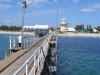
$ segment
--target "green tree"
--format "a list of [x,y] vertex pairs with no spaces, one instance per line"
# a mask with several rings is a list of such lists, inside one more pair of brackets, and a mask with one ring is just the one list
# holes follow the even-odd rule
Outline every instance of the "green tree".
[[20,26],[16,27],[18,26],[12,26],[2,25],[1,27],[0,25],[0,30],[5,30],[9,31],[7,30],[14,31],[20,31],[21,29],[21,27]]
[[84,24],[80,24],[82,25],[76,25],[75,29],[78,31],[84,30]]
[[49,29],[52,31],[54,31],[54,28],[52,27]]
[[97,29],[100,33],[100,26],[98,26],[94,29]]

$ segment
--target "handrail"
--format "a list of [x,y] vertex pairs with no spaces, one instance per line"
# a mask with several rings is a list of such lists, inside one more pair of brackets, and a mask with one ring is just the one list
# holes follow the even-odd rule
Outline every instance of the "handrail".
[[[44,56],[40,57],[41,51],[41,47],[43,47],[45,43],[46,44],[48,41],[49,38],[49,41],[52,34],[50,34],[46,39],[45,41],[44,39],[44,41],[34,53],[30,56],[28,60],[26,60],[26,61],[16,72],[12,75],[17,75],[26,64],[26,72],[25,70],[26,75],[30,75],[32,71],[35,70],[35,67],[38,62],[38,66],[39,65],[40,59],[41,58]],[[34,57],[33,62],[34,60],[34,64],[32,69],[29,73],[28,70],[28,65],[29,61]],[[36,53],[39,53],[37,59],[36,58]],[[47,55],[47,50],[46,53]],[[35,75],[35,73],[33,74]],[[45,46],[46,46],[46,45],[45,44]],[[48,46],[48,45],[47,44],[47,46]],[[34,71],[34,72],[35,72],[36,71]]]
[[[30,43],[32,43],[36,40],[34,36],[30,36],[26,37],[22,37],[24,38],[23,42],[24,41],[23,45],[24,43],[24,48],[28,48],[32,46],[32,44]],[[18,37],[11,37],[10,35],[10,45],[9,49],[10,49],[14,48],[19,47],[18,44]],[[28,41],[28,39],[29,39],[29,40]]]

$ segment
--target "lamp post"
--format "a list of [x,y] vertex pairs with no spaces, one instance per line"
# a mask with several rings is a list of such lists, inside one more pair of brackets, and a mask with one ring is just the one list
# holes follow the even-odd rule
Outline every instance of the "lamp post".
[[25,9],[27,7],[26,2],[25,0],[22,0],[22,6],[21,4],[22,8],[22,26],[21,39],[21,47],[23,50],[23,36],[24,28],[23,30],[24,22]]
[[57,49],[58,37],[58,30],[57,32],[58,24],[58,5],[56,0],[53,1],[55,1],[56,9],[56,14],[57,12],[56,19],[56,29],[55,27],[56,31],[55,30],[56,33],[56,51]]

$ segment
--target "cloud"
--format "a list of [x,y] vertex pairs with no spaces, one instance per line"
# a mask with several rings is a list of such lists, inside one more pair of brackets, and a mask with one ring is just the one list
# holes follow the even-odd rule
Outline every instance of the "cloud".
[[27,4],[30,4],[39,3],[42,2],[40,3],[45,3],[49,1],[50,0],[26,0]]
[[0,9],[7,9],[12,7],[12,6],[8,4],[9,5],[5,4],[7,5],[3,4],[0,4]]
[[72,0],[74,4],[75,3],[77,3],[81,0]]
[[52,2],[57,2],[57,0],[26,0],[28,6],[29,5],[32,7],[40,7],[43,3]]
[[9,23],[12,21],[8,20],[4,22]]
[[95,12],[100,10],[100,4],[94,4],[86,8],[81,9],[81,11],[86,12]]
[[88,8],[84,8],[80,11],[87,12],[94,12],[96,10]]
[[93,4],[95,5],[91,6],[91,8],[96,9],[100,9],[100,4]]
[[32,12],[29,14],[30,16],[35,15],[36,16],[37,14],[37,16],[41,15],[52,14],[56,13],[56,10],[54,9],[45,9],[47,10],[43,10]]
[[[31,12],[27,13],[28,16],[35,16],[46,15],[53,14],[57,14],[57,9],[44,9],[46,10],[42,10]],[[66,8],[59,8],[58,10],[58,14],[65,13],[69,13],[71,11],[64,9]]]
[[0,0],[0,2],[11,2],[11,0]]

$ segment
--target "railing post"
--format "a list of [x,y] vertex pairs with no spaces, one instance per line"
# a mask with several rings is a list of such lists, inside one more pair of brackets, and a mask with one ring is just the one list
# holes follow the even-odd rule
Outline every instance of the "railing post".
[[35,69],[36,59],[36,55],[34,53],[34,75],[35,75]]
[[26,39],[26,45],[28,49],[28,36]]
[[39,69],[40,65],[39,66],[40,58],[40,48],[38,51],[38,70],[41,70]]
[[15,42],[16,44],[15,39],[16,38],[13,38],[13,47],[17,47],[16,46]]
[[30,44],[29,47],[31,47],[31,40],[32,42],[31,37],[30,35],[29,40],[30,38],[29,43]]
[[12,46],[12,45],[11,42],[12,44],[11,39],[11,35],[10,37],[10,50]]
[[26,75],[28,75],[28,61],[26,61]]

